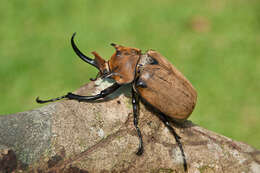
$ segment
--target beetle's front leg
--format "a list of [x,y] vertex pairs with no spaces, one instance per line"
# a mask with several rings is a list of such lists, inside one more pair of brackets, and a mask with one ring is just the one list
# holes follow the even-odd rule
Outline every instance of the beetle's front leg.
[[113,84],[113,85],[101,91],[99,94],[91,96],[85,96],[77,95],[72,93],[68,93],[66,98],[73,100],[84,101],[93,101],[98,99],[103,98],[112,93],[120,87],[120,85],[116,83]]
[[143,144],[142,135],[140,130],[138,126],[139,110],[139,97],[135,92],[132,86],[132,101],[133,109],[134,121],[134,125],[136,129],[139,139],[139,143],[138,150],[136,154],[140,156],[141,155],[142,155],[144,149],[143,148]]
[[69,93],[63,96],[48,100],[40,100],[37,96],[36,102],[39,103],[43,103],[52,102],[66,98],[71,100],[86,101],[93,101],[98,99],[103,98],[112,93],[120,87],[120,85],[116,83],[114,83],[114,84],[107,88],[101,91],[99,94],[91,96],[82,96],[71,93]]

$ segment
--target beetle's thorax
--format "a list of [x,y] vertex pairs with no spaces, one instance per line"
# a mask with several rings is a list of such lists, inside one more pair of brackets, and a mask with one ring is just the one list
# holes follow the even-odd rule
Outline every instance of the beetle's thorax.
[[124,84],[131,83],[134,79],[135,75],[135,71],[136,65],[141,55],[141,50],[136,48],[125,47],[118,45],[112,44],[112,46],[114,46],[116,50],[117,51],[113,54],[108,62],[109,69],[111,74],[114,74],[110,77],[112,78],[119,84]]

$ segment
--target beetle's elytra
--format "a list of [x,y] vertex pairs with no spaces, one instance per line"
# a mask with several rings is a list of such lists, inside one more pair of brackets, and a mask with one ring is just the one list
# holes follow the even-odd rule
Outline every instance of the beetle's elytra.
[[192,112],[196,104],[197,94],[191,83],[164,57],[158,52],[153,50],[149,50],[145,53],[142,53],[140,49],[121,46],[113,43],[111,45],[117,50],[107,62],[95,52],[91,53],[96,57],[92,59],[83,54],[77,47],[74,42],[75,32],[70,40],[74,51],[81,59],[97,68],[99,72],[97,77],[114,79],[115,83],[102,91],[99,94],[91,96],[82,96],[70,93],[60,97],[48,100],[41,100],[37,97],[36,102],[41,103],[52,102],[66,98],[81,101],[91,101],[103,98],[112,93],[121,86],[130,83],[132,86],[132,103],[133,107],[134,123],[139,139],[139,146],[136,155],[141,155],[143,152],[143,144],[141,132],[138,127],[139,103],[139,97],[160,112],[159,117],[174,136],[179,147],[182,153],[184,164],[184,169],[187,170],[186,160],[180,140],[180,138],[175,131],[170,125],[169,121],[169,117],[178,120],[186,120]]

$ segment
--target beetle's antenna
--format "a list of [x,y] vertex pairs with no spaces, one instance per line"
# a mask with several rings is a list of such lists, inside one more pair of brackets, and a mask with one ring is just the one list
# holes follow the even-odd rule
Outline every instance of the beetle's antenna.
[[72,37],[71,38],[71,44],[74,51],[81,59],[91,65],[96,67],[98,70],[99,68],[97,64],[94,59],[92,59],[83,54],[77,47],[74,41],[74,36],[75,38],[76,33],[73,33]]

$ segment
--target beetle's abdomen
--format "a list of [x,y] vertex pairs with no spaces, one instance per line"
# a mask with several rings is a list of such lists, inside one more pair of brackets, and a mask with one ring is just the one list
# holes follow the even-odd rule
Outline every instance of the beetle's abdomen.
[[[195,90],[189,81],[168,61],[156,51],[149,51],[141,58],[152,58],[157,63],[147,64],[142,64],[142,66],[139,66],[138,80],[143,82],[146,84],[145,87],[140,86],[136,88],[141,97],[154,107],[163,113],[175,119],[182,120],[187,119],[192,112],[196,104],[197,94]],[[141,59],[140,62],[149,62]]]

